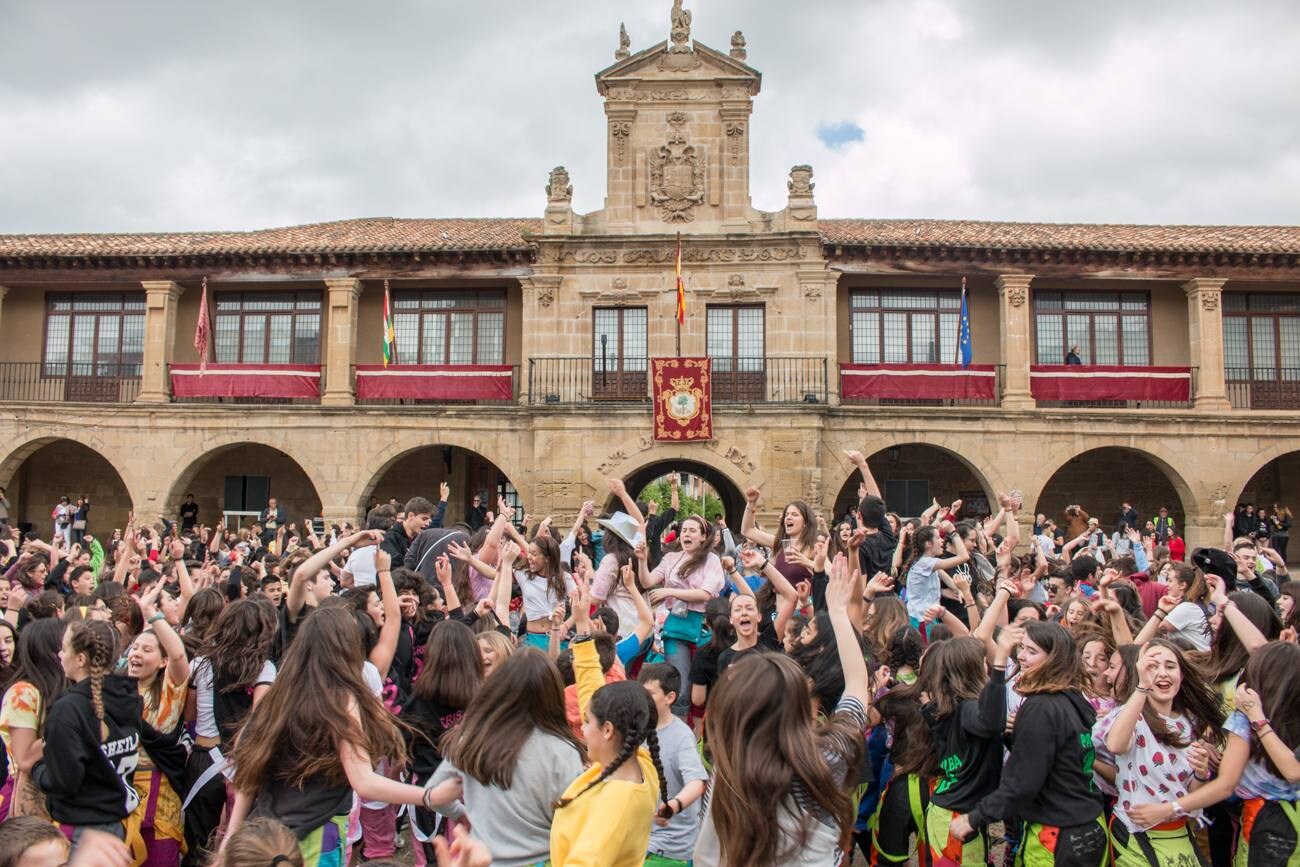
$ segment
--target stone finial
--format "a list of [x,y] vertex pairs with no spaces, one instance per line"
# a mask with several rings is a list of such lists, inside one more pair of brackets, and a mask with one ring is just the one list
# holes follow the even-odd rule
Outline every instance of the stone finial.
[[625,25],[621,22],[619,36],[619,46],[614,54],[615,60],[622,61],[630,56],[630,38],[626,29]]
[[688,10],[683,9],[682,0],[674,0],[671,12],[671,25],[670,36],[672,44],[680,50],[686,49],[690,40],[690,30],[692,18],[692,13]]
[[746,41],[742,32],[738,30],[731,36],[731,46],[730,55],[731,57],[742,61],[747,59]]
[[567,170],[562,166],[557,166],[550,171],[547,189],[548,201],[554,203],[565,203],[571,201],[573,190]]
[[788,190],[791,198],[812,198],[815,185],[812,181],[813,171],[811,165],[796,165],[791,168],[788,184]]

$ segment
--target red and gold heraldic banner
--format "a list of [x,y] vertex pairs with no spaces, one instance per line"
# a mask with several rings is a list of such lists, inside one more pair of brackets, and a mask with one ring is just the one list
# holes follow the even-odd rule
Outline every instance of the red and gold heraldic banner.
[[651,358],[654,419],[654,439],[658,441],[679,442],[704,441],[713,440],[711,397],[711,363],[709,358]]

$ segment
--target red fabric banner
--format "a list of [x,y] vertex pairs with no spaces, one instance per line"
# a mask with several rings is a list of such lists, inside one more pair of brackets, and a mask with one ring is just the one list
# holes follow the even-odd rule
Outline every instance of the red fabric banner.
[[386,367],[382,365],[357,365],[356,370],[356,394],[358,400],[393,399],[465,401],[481,400],[508,401],[514,398],[514,379],[512,365],[397,365]]
[[841,396],[846,399],[941,399],[996,400],[996,371],[994,365],[971,365],[965,368],[955,364],[880,364],[876,365],[840,364]]
[[1102,400],[1125,401],[1158,401],[1185,402],[1190,400],[1191,384],[1190,367],[1130,367],[1110,365],[1031,365],[1031,395],[1037,400],[1052,401],[1095,401]]
[[711,403],[711,367],[709,358],[652,358],[652,393],[654,404],[654,440],[679,442],[690,441],[707,441],[713,439]]
[[177,398],[198,397],[223,398],[286,398],[311,399],[320,397],[321,369],[319,365],[208,364],[202,373],[198,364],[171,364],[170,369],[172,395]]

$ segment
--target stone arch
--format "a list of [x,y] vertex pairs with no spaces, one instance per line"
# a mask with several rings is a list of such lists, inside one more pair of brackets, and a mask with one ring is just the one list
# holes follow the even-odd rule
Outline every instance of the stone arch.
[[[1181,472],[1173,465],[1170,455],[1157,453],[1156,449],[1141,448],[1119,442],[1095,444],[1061,458],[1058,454],[1040,465],[1052,468],[1036,491],[1025,491],[1025,512],[1031,516],[1040,512],[1060,522],[1065,505],[1078,504],[1099,520],[1104,529],[1111,530],[1122,499],[1129,499],[1143,522],[1155,515],[1159,506],[1167,504],[1178,527],[1184,528],[1200,519],[1196,495]],[[1155,477],[1132,474],[1124,459],[1138,458],[1156,472]]]
[[[110,459],[111,450],[98,440],[73,427],[59,433],[34,436],[14,447],[0,461],[0,484],[4,484],[10,504],[10,522],[14,525],[30,522],[46,538],[54,528],[49,513],[59,496],[66,495],[72,498],[85,494],[91,498],[90,528],[92,532],[124,527],[130,514],[140,502],[138,494],[141,488],[121,462]],[[29,461],[39,462],[35,480],[28,476],[33,466]]]
[[[1223,509],[1232,510],[1238,502],[1251,501],[1259,505],[1262,501],[1269,509],[1275,503],[1289,507],[1294,512],[1300,512],[1300,450],[1294,442],[1279,443],[1262,451],[1247,467],[1246,473],[1216,490],[1211,497],[1217,507],[1222,500]],[[1264,475],[1270,471],[1275,474],[1275,478],[1265,479]]]
[[[891,511],[904,511],[897,494],[891,499],[891,482],[901,483],[921,474],[930,485],[930,497],[937,497],[945,507],[959,496],[966,500],[968,508],[963,514],[979,514],[988,506],[992,512],[996,510],[996,488],[988,473],[956,449],[937,442],[901,437],[867,454],[867,460]],[[853,469],[841,485],[834,501],[833,514],[837,519],[858,503],[857,490],[862,475]],[[943,465],[944,472],[937,474],[915,468],[935,459]],[[970,495],[977,491],[983,495],[984,503],[975,503]],[[905,513],[903,517],[916,517]]]
[[[257,437],[233,436],[205,442],[201,450],[192,451],[180,462],[181,470],[168,490],[164,508],[169,515],[176,515],[186,493],[194,493],[200,508],[200,522],[211,525],[220,518],[225,504],[224,475],[273,475],[269,493],[285,508],[287,519],[294,522],[306,517],[317,517],[323,514],[325,483],[316,464],[301,459],[281,445]],[[218,473],[218,469],[245,470]],[[222,466],[222,457],[232,463]]]
[[[745,456],[733,449],[734,461],[706,448],[656,445],[617,466],[609,468],[608,476],[621,477],[634,496],[645,484],[674,469],[694,473],[709,483],[718,493],[723,502],[727,524],[737,533],[744,508],[744,487],[757,482],[742,474],[742,470],[753,467]],[[589,484],[597,492],[606,490],[605,476],[591,477]],[[607,507],[615,508],[612,498],[607,498]]]
[[452,488],[446,518],[447,523],[464,520],[474,492],[487,490],[487,509],[494,511],[500,480],[504,480],[507,492],[513,490],[518,501],[527,504],[527,493],[490,447],[484,448],[484,443],[471,437],[453,433],[435,432],[424,441],[395,443],[380,451],[371,467],[357,478],[343,505],[364,515],[372,495],[384,500],[394,496],[403,501],[413,496],[421,496],[437,501],[439,483],[446,480]]

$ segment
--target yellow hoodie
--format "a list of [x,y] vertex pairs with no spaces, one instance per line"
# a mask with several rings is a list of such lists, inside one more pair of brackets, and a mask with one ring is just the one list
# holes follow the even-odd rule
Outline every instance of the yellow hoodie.
[[[551,830],[551,864],[555,867],[640,867],[645,859],[653,818],[659,800],[659,779],[648,751],[643,747],[638,749],[635,757],[644,780],[639,784],[611,778],[603,781],[555,812]],[[594,642],[584,641],[573,644],[573,667],[578,688],[580,713],[584,719],[594,692],[605,684]],[[601,765],[594,764],[568,786],[563,797],[573,798],[602,773]]]

